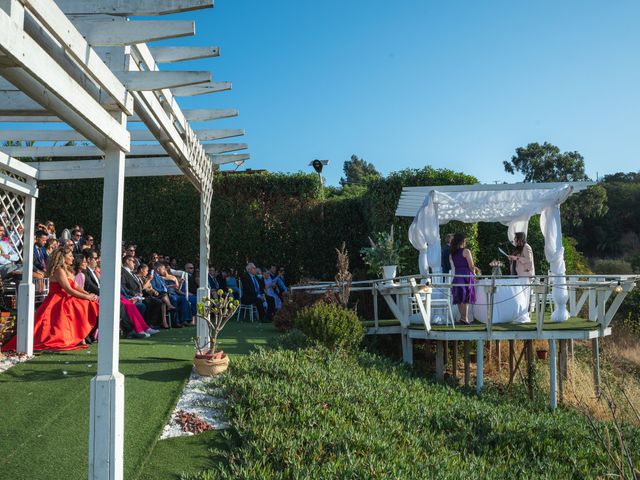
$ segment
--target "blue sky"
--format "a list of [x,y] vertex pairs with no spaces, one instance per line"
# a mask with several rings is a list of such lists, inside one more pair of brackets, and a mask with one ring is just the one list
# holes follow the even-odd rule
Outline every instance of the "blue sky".
[[477,176],[482,182],[519,181],[522,177],[505,174],[501,161],[510,159],[516,147],[547,140],[565,151],[578,150],[585,158],[587,173],[593,177],[618,171],[638,171],[640,164],[636,140],[640,137],[640,28],[640,1],[576,1],[494,2],[407,0],[327,0],[320,2],[281,0],[216,0],[216,8],[171,17],[196,19],[196,37],[161,43],[220,45],[222,57],[180,64],[179,69],[211,69],[215,80],[233,82],[233,91],[183,99],[183,108],[239,108],[240,117],[208,123],[208,128],[244,128],[252,159],[246,167],[276,171],[312,171],[307,165],[314,158],[331,160],[324,173],[329,184],[338,184],[344,162],[354,153],[374,164],[383,175],[402,168],[447,167]]

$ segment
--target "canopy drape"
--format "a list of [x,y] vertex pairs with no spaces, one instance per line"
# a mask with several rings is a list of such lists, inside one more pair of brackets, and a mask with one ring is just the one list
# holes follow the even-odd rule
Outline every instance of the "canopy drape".
[[559,322],[566,321],[569,317],[566,305],[568,298],[565,276],[566,272],[559,207],[574,190],[569,184],[553,188],[513,190],[500,190],[438,191],[436,187],[427,194],[409,229],[409,241],[420,252],[419,265],[421,274],[428,274],[430,266],[433,273],[441,273],[441,244],[439,226],[454,220],[467,223],[486,222],[498,222],[508,226],[508,240],[513,241],[516,232],[527,232],[529,219],[536,214],[542,214],[540,223],[545,242],[545,257],[549,263],[555,309],[552,315],[552,321]]

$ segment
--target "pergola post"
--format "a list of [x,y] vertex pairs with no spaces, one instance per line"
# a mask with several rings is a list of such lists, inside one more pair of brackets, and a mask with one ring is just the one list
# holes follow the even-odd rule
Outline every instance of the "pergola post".
[[[17,334],[16,344],[17,352],[33,355],[34,310],[35,288],[33,282],[33,252],[36,198],[31,196],[25,196],[25,207],[23,253],[23,274],[18,289]],[[27,183],[35,188],[37,182],[33,179],[28,179]]]
[[[208,280],[209,246],[209,231],[210,203],[211,197],[201,192],[200,219],[200,236],[199,263],[199,287],[197,291],[197,299],[199,303],[201,299],[209,296]],[[200,348],[211,347],[208,343],[209,333],[208,325],[204,319],[197,317],[197,330],[198,344]]]
[[[105,153],[105,167],[103,201],[100,306],[100,341],[98,345],[98,374],[91,380],[90,405],[89,461],[89,480],[123,480],[124,400],[124,376],[118,371],[119,361],[119,330],[121,251],[125,161],[125,153],[115,147],[109,147]],[[121,114],[123,124],[127,119]]]

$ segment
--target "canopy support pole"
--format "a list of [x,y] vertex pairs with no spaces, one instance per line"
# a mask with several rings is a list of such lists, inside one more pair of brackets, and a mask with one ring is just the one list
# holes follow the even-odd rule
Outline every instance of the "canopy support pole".
[[[18,289],[17,334],[16,342],[17,352],[29,355],[33,355],[33,348],[35,288],[33,282],[33,248],[34,238],[36,198],[31,196],[25,196],[25,207],[23,251],[23,274]],[[27,183],[31,186],[36,187],[36,181],[28,178]]]

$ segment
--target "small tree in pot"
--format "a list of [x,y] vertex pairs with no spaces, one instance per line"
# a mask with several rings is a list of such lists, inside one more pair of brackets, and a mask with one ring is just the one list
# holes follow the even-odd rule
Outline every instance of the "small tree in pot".
[[407,246],[401,246],[400,243],[395,241],[394,236],[394,227],[392,225],[389,233],[385,232],[380,232],[375,235],[375,241],[369,236],[370,247],[363,247],[360,251],[364,261],[369,267],[369,272],[376,275],[384,274],[384,278],[393,278],[401,269],[400,261],[401,255]]
[[219,334],[234,315],[239,306],[239,301],[234,299],[232,293],[234,292],[229,288],[226,293],[221,289],[217,291],[217,298],[210,298],[206,297],[201,299],[197,306],[197,317],[206,321],[209,332],[208,343],[203,347],[200,346],[199,338],[193,338],[197,351],[194,364],[199,375],[213,375],[225,371],[228,365],[228,358],[223,351],[217,349],[217,339]]

